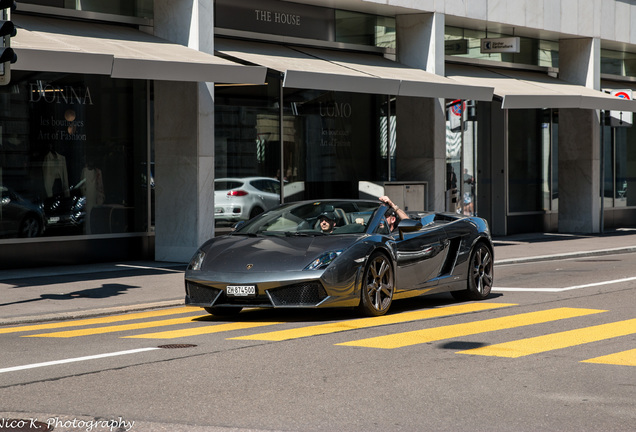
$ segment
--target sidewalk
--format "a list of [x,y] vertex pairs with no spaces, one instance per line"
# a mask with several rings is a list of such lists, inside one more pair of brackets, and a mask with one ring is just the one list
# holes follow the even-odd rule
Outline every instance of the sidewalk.
[[[138,262],[113,263],[14,270],[0,270],[0,325],[21,324],[65,319],[93,317],[107,314],[146,310],[161,307],[180,306],[184,304],[183,274],[186,265],[182,263]],[[622,229],[602,234],[586,235],[538,233],[495,238],[495,265],[542,261],[566,257],[572,258],[636,252],[636,229]]]
[[495,237],[493,241],[495,246],[495,264],[505,264],[542,261],[558,258],[571,257],[599,256],[617,253],[625,253],[636,252],[636,228],[625,228],[600,234],[590,234],[586,235],[549,233],[537,233],[503,237]]

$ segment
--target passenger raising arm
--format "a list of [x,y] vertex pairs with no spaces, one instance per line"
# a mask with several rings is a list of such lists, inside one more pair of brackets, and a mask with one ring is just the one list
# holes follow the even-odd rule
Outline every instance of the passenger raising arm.
[[393,232],[397,227],[397,219],[402,220],[409,218],[407,214],[390,200],[389,196],[383,196],[378,199],[388,206],[393,210],[387,217],[387,221],[389,225],[390,231]]

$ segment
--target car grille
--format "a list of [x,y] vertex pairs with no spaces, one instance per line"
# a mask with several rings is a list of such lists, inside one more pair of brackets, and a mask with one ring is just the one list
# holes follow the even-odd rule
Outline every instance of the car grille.
[[318,282],[310,282],[306,283],[295,284],[278,289],[268,291],[271,299],[274,306],[312,306],[316,305],[326,298],[327,294],[323,286]]
[[217,298],[221,290],[187,281],[186,284],[186,293],[187,295],[186,304],[198,304],[211,305],[213,301]]

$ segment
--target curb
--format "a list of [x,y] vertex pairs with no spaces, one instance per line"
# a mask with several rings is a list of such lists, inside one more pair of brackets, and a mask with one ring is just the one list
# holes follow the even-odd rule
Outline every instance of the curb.
[[16,317],[12,318],[0,319],[0,326],[5,325],[13,325],[35,323],[50,321],[69,320],[74,319],[89,318],[108,315],[115,313],[124,313],[141,311],[168,307],[185,306],[183,298],[178,300],[173,300],[150,303],[122,306],[116,306],[107,308],[93,309],[78,311],[63,312],[44,315]]
[[[564,253],[549,255],[526,257],[512,258],[499,260],[495,259],[495,265],[500,265],[515,264],[548,261],[556,259],[568,259],[585,257],[610,255],[617,254],[632,253],[636,252],[636,247],[624,247],[622,248],[604,249],[598,250]],[[495,253],[496,255],[496,248]]]

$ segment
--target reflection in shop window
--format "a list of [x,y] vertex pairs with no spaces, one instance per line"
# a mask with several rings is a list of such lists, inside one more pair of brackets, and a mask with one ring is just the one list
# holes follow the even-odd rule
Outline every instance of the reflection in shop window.
[[[256,198],[267,194],[256,195],[249,189],[267,183],[265,179],[274,179],[282,189],[285,202],[307,199],[338,198],[368,198],[361,190],[361,184],[373,191],[387,179],[388,157],[394,158],[394,139],[388,140],[388,126],[385,96],[313,90],[285,89],[282,112],[279,105],[280,81],[279,76],[272,76],[267,86],[215,86],[215,219],[217,226],[227,226],[237,221],[249,218],[255,208],[267,210],[267,201]],[[391,118],[391,134],[395,133],[395,118]],[[253,177],[261,177],[263,181],[255,182]],[[384,194],[378,191],[376,197]]]
[[544,110],[520,110],[509,110],[508,131],[508,169],[509,207],[510,213],[521,212],[534,212],[550,210],[550,196],[551,176],[552,172],[549,167],[551,149],[549,127],[549,117],[546,121]]
[[636,193],[633,193],[636,189],[636,133],[632,128],[615,128],[615,162],[614,203],[614,207],[627,207],[636,206]]
[[83,11],[135,17],[142,18],[153,18],[153,0],[54,0],[20,0],[19,3],[29,4],[52,7]]
[[9,237],[47,236],[144,232],[148,230],[148,193],[146,119],[146,81],[115,80],[102,76],[15,72],[7,92],[0,94],[3,110],[0,150],[0,186],[20,199],[12,199],[11,204],[21,203],[23,212],[2,204],[0,236]]

